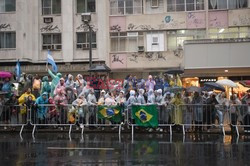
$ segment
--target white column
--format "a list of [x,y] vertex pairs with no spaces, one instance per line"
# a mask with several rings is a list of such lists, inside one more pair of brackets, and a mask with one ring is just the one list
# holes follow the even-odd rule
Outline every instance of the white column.
[[74,47],[74,28],[73,24],[74,20],[75,6],[73,2],[75,0],[61,0],[62,6],[61,6],[62,24],[62,55],[64,62],[69,62],[73,61]]

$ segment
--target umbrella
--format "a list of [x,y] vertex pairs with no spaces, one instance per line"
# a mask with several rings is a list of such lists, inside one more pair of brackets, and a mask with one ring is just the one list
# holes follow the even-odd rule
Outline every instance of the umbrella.
[[243,81],[238,82],[245,87],[250,88],[250,80],[247,80]]
[[201,88],[200,87],[192,86],[187,88],[186,87],[186,92],[190,92],[188,93],[193,92],[201,92]]
[[180,69],[170,69],[165,72],[167,74],[183,74],[184,72],[184,70]]
[[109,72],[112,70],[105,64],[101,65],[96,65],[92,67],[87,71],[91,72]]
[[205,87],[211,88],[213,90],[217,90],[225,92],[225,88],[219,84],[214,82],[208,82],[204,83]]
[[180,92],[185,89],[183,87],[173,86],[175,87],[170,87],[166,88],[166,92],[177,93],[178,92]]
[[216,83],[221,85],[224,86],[235,88],[239,87],[237,85],[237,84],[232,81],[228,79],[224,79],[222,80],[218,80]]
[[0,78],[9,78],[13,75],[9,72],[3,71],[0,71]]

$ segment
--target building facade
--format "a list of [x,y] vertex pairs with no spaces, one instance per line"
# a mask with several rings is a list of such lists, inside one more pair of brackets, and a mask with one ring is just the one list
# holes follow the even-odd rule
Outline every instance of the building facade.
[[92,17],[91,24],[93,28],[93,59],[94,63],[106,63],[112,70],[111,77],[118,78],[123,78],[129,73],[135,74],[139,77],[145,77],[149,74],[158,74],[170,68],[185,68],[184,55],[184,41],[189,40],[195,40],[200,41],[204,39],[250,38],[250,0],[97,0],[0,0],[0,54],[1,70],[13,70],[16,60],[21,59],[23,71],[28,72],[41,73],[45,72],[45,65],[48,48],[50,49],[54,58],[59,63],[59,71],[64,72],[71,72],[76,73],[88,71],[89,51],[89,47],[88,26],[82,22],[81,14],[90,12]]

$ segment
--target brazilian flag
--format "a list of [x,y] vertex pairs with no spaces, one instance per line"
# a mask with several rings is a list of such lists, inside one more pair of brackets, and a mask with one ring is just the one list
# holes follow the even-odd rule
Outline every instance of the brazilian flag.
[[137,125],[145,127],[157,127],[158,125],[158,111],[156,105],[142,105],[144,106],[138,105],[133,105],[132,108],[132,112],[133,118],[134,118]]
[[107,119],[111,121],[116,122],[118,123],[122,121],[122,116],[121,107],[119,106],[109,106],[101,105],[103,106],[98,106],[98,118],[101,119]]

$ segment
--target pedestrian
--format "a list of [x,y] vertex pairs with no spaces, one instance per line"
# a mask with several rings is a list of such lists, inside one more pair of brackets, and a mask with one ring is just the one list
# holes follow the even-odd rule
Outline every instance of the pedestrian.
[[[95,125],[96,119],[96,112],[97,100],[94,94],[94,90],[92,87],[89,91],[89,93],[87,97],[88,107],[87,125],[90,124]],[[93,129],[93,127],[90,127],[90,129]]]
[[147,104],[155,104],[155,97],[153,89],[149,89],[148,94],[147,100]]
[[183,118],[184,124],[188,125],[185,128],[186,133],[187,132],[190,132],[191,130],[192,118],[192,113],[191,100],[190,96],[188,92],[185,92],[183,99],[184,103],[183,107],[182,105],[183,112],[183,116],[184,120]]
[[41,80],[37,74],[36,74],[34,78],[32,87],[33,93],[36,98],[40,96],[41,86]]
[[[5,121],[5,122],[7,125],[10,121],[11,124],[18,124],[18,115],[20,111],[18,104],[18,100],[16,95],[15,94],[11,94],[10,99],[5,103],[6,107],[6,111],[2,112],[4,113]],[[10,129],[15,130],[14,126],[13,128]]]
[[59,82],[61,77],[62,77],[62,74],[60,73],[55,74],[57,75],[53,74],[53,72],[49,69],[48,68],[48,72],[52,79],[51,87],[51,91],[50,96],[53,97],[54,97],[54,91]]
[[76,78],[75,87],[76,87],[77,95],[78,96],[79,96],[83,89],[83,87],[87,86],[86,85],[86,81],[84,80],[82,75],[80,74],[78,74]]
[[[54,98],[55,103],[59,111],[60,121],[59,119],[61,125],[62,124],[66,124],[67,118],[67,103],[68,105],[67,99],[65,95],[64,87],[61,88],[63,89],[57,88],[56,91],[57,89],[57,93],[55,94],[57,94]],[[59,128],[62,130],[63,130],[63,128]]]
[[146,92],[148,92],[151,88],[154,92],[154,87],[156,83],[155,82],[152,77],[152,75],[150,75],[149,74],[148,79],[145,84]]
[[139,89],[139,94],[136,101],[137,101],[137,104],[143,105],[141,104],[146,104],[144,96],[144,89]]
[[200,92],[194,92],[194,96],[192,100],[193,109],[194,117],[195,125],[196,123],[195,131],[199,131],[200,132],[202,131],[203,117],[203,100],[199,93]]
[[183,123],[183,113],[180,107],[184,104],[184,102],[181,96],[181,94],[179,91],[175,96],[170,102],[170,104],[174,104],[176,108],[176,112],[175,123],[177,126],[177,130],[179,131],[181,130],[181,126]]
[[42,93],[47,92],[49,95],[51,92],[51,85],[49,84],[49,80],[48,76],[44,76],[42,79],[42,84],[41,93],[39,94],[44,94]]
[[69,74],[68,75],[67,80],[65,84],[66,89],[68,87],[73,89],[74,87],[75,89],[75,83],[73,79],[73,75]]

